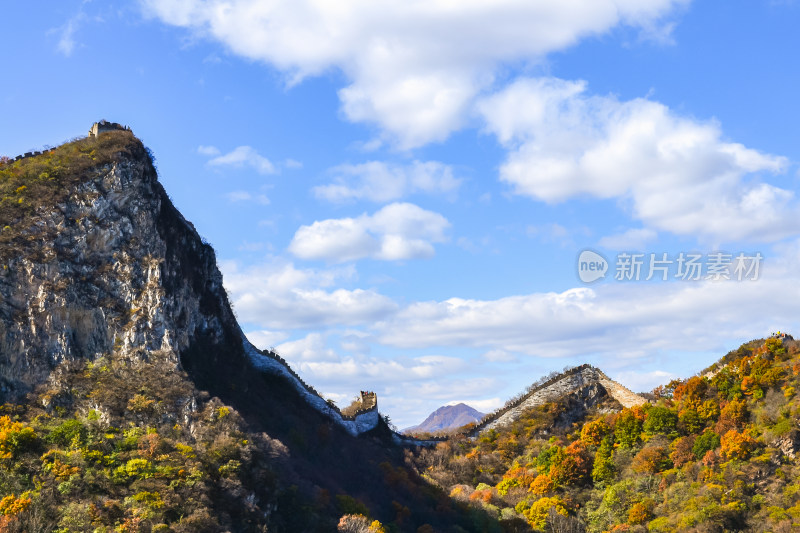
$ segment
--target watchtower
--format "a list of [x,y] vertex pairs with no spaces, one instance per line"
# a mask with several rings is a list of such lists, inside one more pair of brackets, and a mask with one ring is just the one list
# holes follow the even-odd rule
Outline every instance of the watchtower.
[[130,130],[130,128],[117,123],[109,122],[104,119],[94,123],[89,130],[88,137],[91,138],[95,138],[101,133],[109,131],[120,130]]

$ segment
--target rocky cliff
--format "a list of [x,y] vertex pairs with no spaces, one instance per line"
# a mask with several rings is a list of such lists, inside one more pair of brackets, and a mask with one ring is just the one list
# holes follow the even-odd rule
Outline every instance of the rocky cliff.
[[405,450],[392,444],[420,445],[400,438],[380,419],[375,394],[365,393],[345,416],[300,379],[278,355],[257,350],[242,335],[224,290],[213,251],[174,207],[158,180],[150,154],[129,130],[113,128],[48,151],[0,161],[0,475],[0,500],[15,505],[14,517],[0,512],[1,531],[103,530],[196,532],[333,531],[343,514],[362,513],[393,524],[392,530],[405,531],[469,527],[476,515],[448,504],[447,495],[428,485],[408,463]]
[[189,372],[201,386],[233,402],[246,403],[243,391],[263,385],[249,375],[254,368],[279,376],[316,411],[355,435],[370,430],[379,423],[377,409],[347,418],[302,382],[277,356],[256,350],[244,337],[229,305],[213,249],[200,238],[195,229],[174,207],[157,178],[150,155],[130,131],[116,130],[64,145],[52,151],[15,161],[2,167],[9,195],[3,200],[0,267],[0,403],[17,400],[34,387],[46,381],[58,363],[107,355],[139,362],[157,357]]

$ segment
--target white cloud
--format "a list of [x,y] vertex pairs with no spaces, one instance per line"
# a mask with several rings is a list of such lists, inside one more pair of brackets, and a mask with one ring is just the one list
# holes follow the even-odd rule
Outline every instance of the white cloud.
[[598,244],[603,247],[608,249],[622,251],[635,251],[644,249],[646,244],[657,239],[657,232],[647,228],[632,228],[621,233],[607,236],[601,238]]
[[642,372],[632,370],[626,371],[618,372],[610,377],[635,392],[648,392],[660,385],[665,385],[674,379],[691,377],[687,375],[679,375],[669,372],[658,370]]
[[479,400],[470,399],[458,400],[449,401],[446,405],[456,405],[460,403],[463,403],[483,413],[489,413],[500,407],[504,404],[504,400],[498,397]]
[[224,166],[231,166],[237,168],[250,167],[260,174],[272,174],[276,172],[274,165],[265,157],[261,155],[253,148],[249,146],[240,146],[231,151],[226,154],[216,155],[221,153],[217,148],[211,146],[200,146],[197,151],[203,155],[216,156],[208,161],[208,165],[217,167]]
[[[538,293],[487,300],[452,299],[411,304],[375,326],[378,340],[385,344],[406,349],[411,348],[441,346],[511,351],[538,357],[585,358],[590,355],[599,357],[605,366],[641,365],[646,357],[653,363],[656,356],[673,350],[684,352],[719,349],[732,339],[753,337],[769,331],[782,321],[791,321],[782,329],[790,329],[800,309],[800,292],[794,272],[774,263],[764,267],[760,281],[685,282],[679,283],[610,282],[593,288],[576,288],[557,293]],[[782,294],[780,299],[764,298],[764,294]],[[799,267],[796,258],[790,268]]]
[[469,364],[461,358],[431,355],[414,358],[408,361],[396,359],[360,358],[350,357],[335,361],[316,361],[300,364],[301,368],[321,379],[361,378],[365,379],[369,378],[371,383],[389,380],[393,382],[403,382],[434,379],[464,370]]
[[70,18],[62,27],[52,30],[58,33],[59,39],[57,45],[57,50],[65,56],[70,57],[74,51],[77,44],[75,38],[75,34],[82,23],[86,20],[86,15],[81,12]]
[[265,350],[273,348],[277,344],[287,339],[289,335],[285,332],[265,330],[258,330],[256,331],[251,331],[246,333],[246,336],[250,342],[258,348]]
[[483,100],[479,107],[488,127],[510,151],[501,169],[501,179],[513,187],[514,192],[552,203],[575,197],[618,198],[630,204],[633,216],[656,229],[718,241],[750,240],[765,241],[780,239],[800,231],[800,208],[792,192],[759,181],[759,172],[782,172],[788,164],[785,158],[765,154],[724,140],[718,124],[680,117],[659,103],[643,99],[620,101],[613,97],[588,96],[584,83],[548,78],[519,80],[500,92]]
[[432,257],[435,252],[433,244],[446,241],[446,231],[450,226],[449,222],[441,215],[408,203],[394,203],[384,207],[372,215],[363,214],[356,218],[329,219],[315,222],[308,226],[302,226],[297,230],[289,247],[290,252],[303,259],[322,259],[334,262],[343,262],[366,258],[385,260],[399,260]]
[[344,113],[350,120],[376,123],[402,146],[408,148],[444,139],[462,124],[475,96],[492,85],[496,73],[504,64],[537,61],[549,52],[564,49],[589,36],[599,35],[623,24],[657,34],[670,26],[665,18],[689,0],[574,0],[563,2],[532,2],[525,0],[452,2],[448,0],[390,0],[379,2],[348,0],[331,3],[302,0],[264,2],[257,0],[140,0],[145,13],[224,44],[233,53],[266,63],[285,73],[290,84],[334,68],[343,72],[351,84],[338,91]]
[[199,154],[208,156],[212,157],[221,154],[221,152],[218,148],[214,146],[209,146],[201,145],[196,149]]
[[253,201],[262,205],[270,205],[270,200],[266,195],[262,194],[254,194],[250,192],[242,190],[236,190],[238,191],[233,191],[226,194],[227,199],[232,202],[236,202]]
[[352,269],[323,270],[297,269],[290,263],[276,262],[242,268],[235,262],[222,262],[221,267],[224,274],[225,287],[231,297],[235,310],[243,322],[255,324],[266,329],[322,328],[333,325],[369,323],[384,318],[398,307],[391,299],[372,290],[356,289],[331,289],[332,285],[353,278],[355,274]]
[[493,349],[486,352],[482,355],[485,359],[491,362],[504,362],[508,363],[517,361],[517,357],[510,353],[505,350],[499,349]]
[[[355,279],[354,267],[320,270],[302,270],[281,262],[240,269],[235,263],[223,263],[226,285],[241,320],[265,329],[247,335],[263,348],[285,340],[288,329],[328,329],[279,345],[278,349],[314,387],[348,397],[360,388],[379,391],[382,412],[390,414],[402,428],[418,422],[437,406],[457,398],[479,409],[477,400],[507,398],[548,371],[559,369],[564,365],[591,362],[633,390],[647,390],[676,376],[684,377],[702,369],[733,347],[736,339],[747,340],[779,329],[792,332],[800,323],[800,241],[782,245],[764,260],[760,281],[688,282],[677,283],[609,282],[590,288],[577,288],[561,292],[525,294],[492,300],[455,299],[413,303],[401,308],[387,297],[368,291],[334,289]],[[386,350],[429,350],[437,346],[475,355],[470,359],[445,355],[388,356]],[[344,330],[330,327],[347,324]]]
[[288,361],[295,363],[300,361],[305,362],[338,361],[338,356],[334,350],[327,346],[326,340],[321,333],[312,333],[303,338],[283,343],[276,347],[278,353]]
[[375,202],[384,202],[397,200],[414,193],[443,194],[453,194],[460,185],[461,181],[453,176],[453,172],[450,166],[434,161],[415,161],[407,166],[375,161],[365,163],[356,165],[341,165],[331,170],[335,177],[333,183],[312,188],[315,196],[333,202],[341,202],[365,199]]

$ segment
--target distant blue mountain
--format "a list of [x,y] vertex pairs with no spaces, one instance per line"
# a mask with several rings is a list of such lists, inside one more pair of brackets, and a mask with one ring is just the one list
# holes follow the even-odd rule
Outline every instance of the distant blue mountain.
[[479,421],[483,418],[484,414],[469,406],[463,403],[453,405],[448,405],[439,408],[428,416],[421,424],[404,429],[402,433],[420,433],[424,432],[433,433],[455,429],[470,423]]

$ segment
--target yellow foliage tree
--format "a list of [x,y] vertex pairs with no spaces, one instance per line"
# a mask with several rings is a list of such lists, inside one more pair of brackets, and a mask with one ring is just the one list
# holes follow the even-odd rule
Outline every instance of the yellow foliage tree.
[[547,518],[552,507],[556,512],[564,516],[568,515],[567,511],[562,500],[555,497],[544,497],[533,503],[530,508],[525,510],[523,513],[530,525],[536,529],[543,529],[546,525]]
[[0,417],[0,459],[9,459],[13,458],[15,454],[29,443],[35,440],[36,436],[33,429],[20,422],[13,422],[8,415]]

